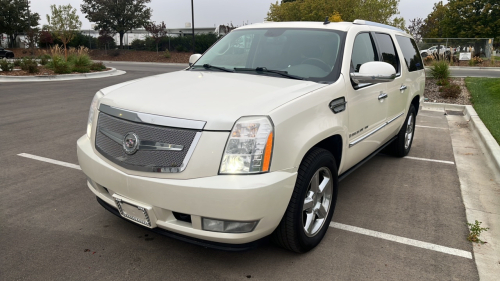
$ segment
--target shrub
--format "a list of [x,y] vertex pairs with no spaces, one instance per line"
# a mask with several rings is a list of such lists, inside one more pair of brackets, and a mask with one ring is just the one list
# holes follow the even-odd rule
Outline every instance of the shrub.
[[111,56],[116,57],[120,55],[121,53],[119,49],[116,49],[111,52],[110,53]]
[[105,70],[106,68],[106,66],[101,62],[97,62],[90,65],[90,70],[99,71]]
[[185,52],[185,50],[186,50],[184,46],[180,45],[177,45],[175,48],[177,52]]
[[439,80],[435,83],[440,86],[445,86],[449,85],[449,80],[447,79],[440,79],[442,80]]
[[89,67],[92,63],[92,61],[89,56],[85,54],[80,54],[82,55],[77,55],[75,59],[72,62],[75,67]]
[[483,59],[478,56],[473,57],[470,61],[469,59],[469,66],[472,66],[483,63]]
[[72,71],[75,72],[82,73],[86,73],[90,72],[90,68],[87,66],[73,66]]
[[9,72],[13,70],[14,65],[11,63],[10,63],[6,60],[1,60],[0,58],[0,69],[5,72]]
[[130,47],[132,48],[130,49],[141,50],[146,50],[147,48],[145,40],[137,39],[136,39],[132,41]]
[[443,86],[438,90],[441,92],[441,96],[444,98],[452,98],[454,99],[459,97],[461,93],[461,91],[460,86],[451,83],[445,86]]
[[28,72],[29,73],[37,73],[39,72],[38,65],[37,61],[34,59],[30,57],[23,57],[23,58],[20,64],[21,69]]
[[167,50],[165,50],[164,55],[164,57],[168,59],[171,58],[171,55],[169,51]]
[[14,66],[19,67],[21,64],[21,60],[17,59],[15,59],[13,63]]
[[432,67],[430,69],[430,75],[436,79],[440,80],[444,79],[448,79],[450,74],[449,67],[448,63],[445,61],[439,61],[435,63],[434,63]]
[[71,73],[71,65],[66,61],[62,55],[52,55],[52,60],[48,63],[47,67],[51,69],[57,74],[66,74]]
[[42,65],[46,65],[48,63],[48,59],[43,56],[40,58],[40,64]]

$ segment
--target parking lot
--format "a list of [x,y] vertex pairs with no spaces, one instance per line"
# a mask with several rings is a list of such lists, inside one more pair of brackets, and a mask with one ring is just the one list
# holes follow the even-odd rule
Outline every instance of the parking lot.
[[[199,280],[232,280],[237,279],[282,280],[479,280],[478,273],[473,257],[471,243],[466,240],[467,234],[466,219],[447,118],[442,112],[426,111],[419,112],[414,142],[409,157],[396,159],[380,153],[341,182],[336,209],[331,227],[320,245],[309,253],[299,255],[268,244],[247,252],[233,253],[203,248],[161,236],[114,216],[99,205],[86,184],[86,178],[77,165],[76,140],[85,133],[89,106],[95,92],[101,88],[129,80],[165,72],[180,70],[182,66],[154,64],[116,63],[109,65],[128,72],[124,75],[101,79],[54,82],[18,83],[0,83],[0,215],[0,245],[3,251],[0,261],[1,280],[31,279],[54,280],[176,279]],[[63,162],[51,163],[17,155],[23,153]]]

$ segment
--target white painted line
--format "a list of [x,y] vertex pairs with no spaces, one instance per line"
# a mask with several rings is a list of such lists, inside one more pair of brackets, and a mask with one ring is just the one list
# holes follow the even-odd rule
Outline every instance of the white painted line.
[[398,236],[375,231],[357,227],[334,222],[330,222],[330,227],[357,233],[391,241],[403,244],[417,247],[444,253],[461,257],[472,259],[472,255],[470,252],[453,248],[451,248],[439,245],[421,241]]
[[49,163],[67,167],[79,170],[81,170],[80,166],[78,165],[73,164],[52,159],[38,156],[24,153],[20,153],[22,154],[18,154],[18,156],[24,157],[41,161]]
[[455,163],[451,161],[438,160],[425,158],[421,158],[408,156],[405,156],[404,158],[416,160],[427,161],[432,162],[436,162],[441,163],[450,164],[454,165]]
[[439,127],[425,126],[419,125],[415,125],[416,127],[427,128],[439,129],[443,129],[448,130],[448,128]]

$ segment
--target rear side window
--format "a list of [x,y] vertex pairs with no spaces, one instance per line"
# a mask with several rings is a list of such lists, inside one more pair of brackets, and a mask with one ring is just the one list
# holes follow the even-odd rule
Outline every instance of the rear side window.
[[414,40],[410,38],[402,36],[396,36],[398,42],[403,53],[406,65],[408,66],[408,70],[411,72],[419,70],[421,70],[424,68],[421,57],[416,44]]
[[381,61],[391,64],[395,69],[397,73],[400,73],[399,64],[399,60],[394,44],[390,35],[381,33],[376,33],[375,35],[381,57]]
[[360,66],[366,62],[377,61],[378,57],[374,49],[370,34],[368,33],[361,33],[356,36],[353,47],[351,63],[351,67],[354,72],[359,72]]

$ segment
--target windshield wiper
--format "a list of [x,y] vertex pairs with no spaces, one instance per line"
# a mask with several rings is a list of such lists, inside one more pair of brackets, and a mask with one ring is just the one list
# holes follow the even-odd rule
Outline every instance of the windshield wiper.
[[[203,68],[207,69],[211,69],[211,68],[220,70],[228,72],[233,72],[235,71],[224,67],[216,66],[208,64],[202,64]],[[195,65],[198,66],[200,65]]]
[[265,67],[258,67],[254,68],[234,68],[235,71],[249,71],[264,72],[278,74],[284,77],[300,80],[305,80],[305,78],[304,78],[290,74],[289,75],[287,71],[275,70],[270,70]]

